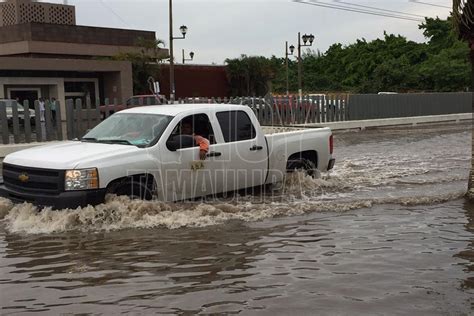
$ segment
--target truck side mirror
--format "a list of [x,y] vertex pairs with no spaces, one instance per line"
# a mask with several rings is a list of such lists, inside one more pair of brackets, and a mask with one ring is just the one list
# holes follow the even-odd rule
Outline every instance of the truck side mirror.
[[193,136],[191,135],[176,135],[169,139],[166,144],[167,148],[171,151],[176,151],[180,149],[191,148],[196,146],[196,144]]
[[177,142],[172,140],[168,140],[166,144],[167,148],[171,151],[173,152],[177,151],[178,147],[178,143]]

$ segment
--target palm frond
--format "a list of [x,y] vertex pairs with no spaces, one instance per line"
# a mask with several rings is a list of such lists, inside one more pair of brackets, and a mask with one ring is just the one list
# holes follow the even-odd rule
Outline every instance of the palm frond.
[[470,0],[453,0],[453,18],[456,29],[461,36],[465,38],[472,37],[474,33],[474,1]]

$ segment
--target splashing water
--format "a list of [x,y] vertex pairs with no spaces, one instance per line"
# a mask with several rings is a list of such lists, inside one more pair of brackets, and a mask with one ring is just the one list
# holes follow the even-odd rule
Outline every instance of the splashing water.
[[[377,204],[392,204],[411,205],[439,203],[463,197],[468,176],[470,149],[468,145],[471,137],[469,132],[457,132],[441,136],[437,135],[424,137],[420,140],[390,139],[391,135],[385,135],[390,141],[378,141],[342,146],[339,153],[339,160],[334,171],[315,179],[300,172],[290,173],[284,182],[277,184],[258,194],[234,195],[224,198],[217,198],[196,202],[166,203],[158,201],[131,200],[126,197],[107,196],[105,204],[72,210],[54,211],[47,208],[40,211],[31,204],[14,205],[8,200],[0,199],[0,218],[8,231],[18,233],[37,234],[69,231],[73,230],[88,231],[104,231],[132,228],[143,228],[164,227],[170,229],[186,227],[202,227],[221,224],[233,220],[252,222],[282,216],[301,215],[310,212],[342,212],[356,209],[369,208]],[[341,135],[341,143],[350,142],[350,135]]]

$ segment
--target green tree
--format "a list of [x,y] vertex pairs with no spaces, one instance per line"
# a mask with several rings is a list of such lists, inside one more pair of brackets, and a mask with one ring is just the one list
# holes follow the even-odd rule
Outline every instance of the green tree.
[[451,18],[445,20],[426,18],[426,22],[420,25],[420,29],[424,29],[423,34],[429,39],[428,46],[428,58],[419,65],[418,69],[422,82],[425,84],[424,89],[434,91],[454,91],[465,90],[469,85],[470,75],[468,54],[469,50],[467,46],[458,39],[453,27]]
[[[303,91],[308,92],[341,91],[359,93],[376,93],[380,91],[395,91],[399,92],[420,91],[460,91],[469,86],[469,74],[468,49],[457,37],[453,31],[452,19],[427,18],[419,27],[427,39],[427,43],[417,43],[399,35],[384,33],[383,38],[369,41],[363,38],[345,46],[339,43],[331,45],[325,53],[308,50],[302,55],[303,71]],[[239,94],[252,95],[265,93],[269,88],[267,83],[270,79],[275,93],[286,93],[286,71],[284,58],[249,57],[244,55],[237,59],[228,59],[229,77],[234,95]],[[294,94],[297,90],[297,61],[290,58],[289,65],[290,89]]]
[[274,77],[277,69],[276,65],[266,58],[261,56],[251,56],[241,55],[241,58],[231,59],[226,59],[225,63],[227,64],[228,70],[228,78],[231,85],[231,93],[235,96],[239,95],[254,96],[262,96],[268,93],[270,89],[270,82]]

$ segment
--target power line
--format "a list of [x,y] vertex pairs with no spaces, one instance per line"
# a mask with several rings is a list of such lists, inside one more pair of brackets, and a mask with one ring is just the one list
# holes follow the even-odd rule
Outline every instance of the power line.
[[348,6],[337,5],[333,4],[325,3],[318,2],[317,0],[307,0],[311,2],[306,2],[303,0],[293,0],[293,2],[295,2],[303,4],[312,5],[322,7],[329,8],[346,11],[359,13],[372,15],[376,16],[380,16],[399,19],[412,21],[419,22],[423,22],[423,20],[410,17],[380,12],[360,9],[353,8]]
[[386,17],[398,19],[411,21],[418,22],[424,22],[424,20],[409,17],[386,13],[381,13],[381,12],[359,9],[357,9],[347,6],[336,5],[327,3],[322,3],[309,0],[307,0],[312,2],[306,2],[303,0],[293,0],[293,2],[310,5],[328,8],[339,10],[359,13],[377,16],[381,16]]
[[125,24],[129,27],[133,27],[125,20],[114,10],[109,6],[106,4],[104,0],[100,0],[100,3],[106,8],[114,15]]
[[379,8],[377,7],[368,6],[359,4],[352,3],[339,0],[333,0],[334,2],[346,4],[352,6],[353,6],[380,11],[392,13],[402,14],[403,15],[417,17],[425,18],[425,16],[421,15],[408,13],[397,11]]
[[451,7],[437,4],[425,2],[423,2],[415,0],[409,0],[409,2],[411,2],[424,5],[432,6],[436,7],[452,9]]

